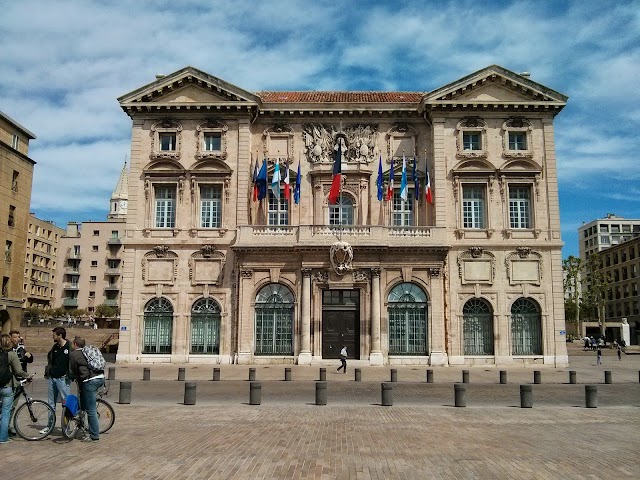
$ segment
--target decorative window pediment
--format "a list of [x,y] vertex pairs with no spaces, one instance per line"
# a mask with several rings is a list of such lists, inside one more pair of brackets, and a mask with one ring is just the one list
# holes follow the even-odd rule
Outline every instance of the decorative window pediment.
[[197,146],[196,159],[211,159],[226,160],[227,156],[227,138],[228,126],[224,123],[214,120],[210,120],[200,123],[196,128]]
[[485,158],[464,158],[453,167],[452,172],[455,175],[473,175],[485,177],[488,175],[494,176],[496,172],[495,166]]
[[181,154],[182,128],[182,124],[170,119],[165,119],[152,125],[150,133],[151,135],[151,149],[150,158],[155,159],[180,159]]
[[213,245],[203,245],[199,251],[193,253],[189,261],[189,277],[192,285],[201,285],[205,284],[212,285],[220,285],[224,274],[224,269],[226,261],[226,255],[221,251],[217,251]]
[[496,259],[494,255],[480,247],[471,247],[470,249],[461,253],[458,257],[457,261],[459,274],[462,284],[493,284],[495,276]]
[[417,141],[417,132],[411,125],[404,123],[396,123],[386,132],[387,142],[387,163],[390,163],[392,158],[395,159],[402,159],[403,155],[407,157],[412,157],[417,155],[416,149]]
[[291,162],[293,160],[294,144],[294,132],[291,126],[284,124],[275,124],[263,131],[264,157],[270,159],[287,159]]
[[177,269],[178,255],[174,252],[169,250],[169,246],[161,245],[155,247],[144,255],[142,262],[142,278],[145,285],[155,285],[159,284],[170,285],[174,285],[177,275]]
[[485,122],[478,117],[467,117],[458,122],[456,129],[456,157],[460,159],[483,158],[487,158],[487,126]]
[[543,273],[542,257],[539,253],[531,251],[531,247],[518,247],[515,251],[508,254],[505,260],[505,264],[510,285],[527,284],[540,285]]
[[533,151],[531,147],[532,140],[531,136],[532,128],[530,122],[522,117],[512,117],[503,123],[502,129],[503,133],[503,157],[508,158],[533,158]]

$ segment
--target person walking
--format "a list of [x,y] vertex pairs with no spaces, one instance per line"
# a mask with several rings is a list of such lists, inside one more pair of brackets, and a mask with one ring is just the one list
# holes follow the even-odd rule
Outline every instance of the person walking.
[[0,341],[0,387],[1,409],[0,432],[0,444],[5,444],[12,441],[9,437],[9,426],[13,404],[13,399],[14,377],[24,378],[28,378],[27,372],[23,371],[17,354],[13,350],[13,345],[10,335],[6,334],[2,334]]
[[27,372],[27,364],[33,362],[34,358],[32,354],[25,349],[24,342],[19,331],[13,330],[9,332],[11,341],[13,345],[13,351],[17,354],[22,367],[23,371]]
[[597,347],[596,353],[597,351],[597,365],[603,364],[602,363],[602,348],[599,344]]
[[621,357],[622,349],[621,345],[618,343],[616,346],[618,360],[621,361]]
[[45,376],[48,381],[48,404],[55,410],[59,396],[63,403],[70,391],[69,366],[69,355],[72,349],[72,345],[66,338],[66,331],[64,327],[55,327],[52,331],[52,335],[54,343],[47,356],[47,365],[45,369]]
[[338,367],[337,372],[339,372],[342,368],[344,373],[346,374],[347,360],[348,353],[347,352],[347,347],[343,345],[339,356],[341,363],[340,367]]
[[97,414],[96,400],[98,390],[105,384],[104,370],[92,370],[83,351],[86,345],[86,341],[83,337],[75,336],[73,343],[74,350],[69,354],[69,369],[71,378],[77,381],[78,389],[80,397],[81,408],[87,413],[89,429],[89,434],[82,441],[90,442],[99,440],[99,422]]

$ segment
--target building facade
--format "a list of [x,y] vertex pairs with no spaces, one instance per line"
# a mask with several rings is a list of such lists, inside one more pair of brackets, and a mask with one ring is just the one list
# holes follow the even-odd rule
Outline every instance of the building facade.
[[24,308],[34,307],[48,309],[54,307],[55,290],[57,279],[58,250],[60,237],[65,234],[65,230],[56,226],[53,222],[39,219],[32,212],[30,215],[27,236],[27,248],[25,262],[23,290]]
[[627,219],[610,213],[601,219],[597,219],[582,225],[578,228],[579,250],[580,258],[585,262],[590,254],[599,252],[610,247],[626,241],[640,234],[640,219]]
[[[431,92],[250,92],[189,66],[118,98],[121,106],[133,121],[127,220],[125,230],[119,362],[280,363],[313,364],[337,358],[341,347],[346,345],[350,358],[369,365],[398,364],[541,364],[558,366],[567,364],[562,283],[561,248],[553,120],[567,102],[567,97],[495,64]],[[340,188],[334,203],[328,200],[334,183]]]
[[33,172],[35,163],[28,155],[29,141],[35,139],[35,135],[0,110],[0,244],[3,249],[3,255],[0,264],[0,275],[2,282],[0,293],[0,324],[2,333],[8,333],[12,328],[17,328],[22,320],[23,296],[23,286],[27,240]]
[[69,222],[65,234],[60,237],[58,260],[58,278],[62,280],[56,283],[56,307],[63,307],[68,310],[82,309],[92,313],[97,306],[102,304],[112,307],[119,307],[122,283],[121,279],[123,250],[122,239],[124,235],[125,220],[127,213],[128,170],[125,162],[117,184],[110,200],[110,210],[106,221]]

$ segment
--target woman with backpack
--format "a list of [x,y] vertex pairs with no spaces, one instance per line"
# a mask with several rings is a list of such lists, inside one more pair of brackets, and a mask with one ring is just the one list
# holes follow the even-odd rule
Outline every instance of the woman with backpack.
[[[96,401],[98,391],[104,384],[104,361],[100,353],[100,359],[93,358],[95,347],[91,346],[86,347],[86,340],[82,337],[76,336],[73,341],[74,350],[70,354],[70,378],[77,381],[80,399],[81,408],[87,412],[89,428],[89,435],[82,440],[90,443],[99,440],[99,422],[97,414]],[[98,369],[101,365],[103,369]]]
[[14,376],[22,378],[28,378],[27,372],[23,371],[17,354],[13,350],[13,344],[10,336],[6,334],[2,334],[0,341],[0,395],[2,403],[0,426],[0,444],[8,443],[12,441],[9,437],[9,424],[13,402],[13,398]]

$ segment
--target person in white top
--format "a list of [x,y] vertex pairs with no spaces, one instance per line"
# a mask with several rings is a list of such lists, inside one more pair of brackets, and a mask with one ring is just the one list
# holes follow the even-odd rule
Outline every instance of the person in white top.
[[340,352],[340,359],[341,363],[340,367],[338,367],[337,371],[339,372],[342,368],[344,373],[346,374],[347,361],[346,363],[347,357],[348,355],[346,346],[343,345],[343,346]]

